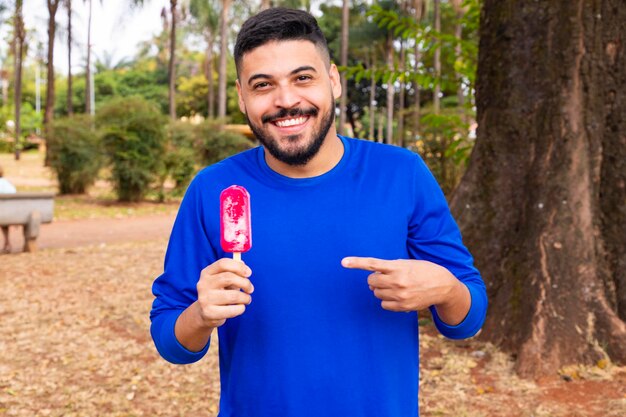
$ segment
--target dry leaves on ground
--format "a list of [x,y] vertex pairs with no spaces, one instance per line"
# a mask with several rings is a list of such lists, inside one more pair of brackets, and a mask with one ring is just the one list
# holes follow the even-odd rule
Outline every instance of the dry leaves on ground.
[[[47,250],[34,254],[0,256],[0,416],[100,416],[104,417],[159,416],[214,416],[218,410],[219,378],[215,345],[200,363],[182,366],[168,364],[157,355],[149,334],[149,313],[152,300],[151,283],[162,269],[165,241]],[[626,415],[626,369],[607,364],[589,368],[576,368],[577,380],[567,382],[557,375],[546,382],[532,382],[516,378],[510,358],[491,346],[476,341],[450,342],[438,336],[431,325],[421,326],[421,353],[422,357],[420,407],[422,417],[439,416],[462,417],[496,416],[553,417],[614,417]]]

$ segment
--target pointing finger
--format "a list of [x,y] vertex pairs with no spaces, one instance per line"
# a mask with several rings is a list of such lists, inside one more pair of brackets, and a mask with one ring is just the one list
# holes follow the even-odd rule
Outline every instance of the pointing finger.
[[395,270],[393,261],[385,260],[376,258],[368,257],[347,257],[342,259],[342,264],[345,268],[354,269],[359,269],[378,272],[385,273],[391,272]]

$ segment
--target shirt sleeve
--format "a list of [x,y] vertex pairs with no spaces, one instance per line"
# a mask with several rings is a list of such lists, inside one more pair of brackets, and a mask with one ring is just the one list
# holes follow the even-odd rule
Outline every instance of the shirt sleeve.
[[162,357],[168,361],[177,364],[188,364],[199,360],[205,355],[209,347],[209,343],[199,352],[190,351],[180,344],[176,338],[174,328],[177,318],[188,306],[197,300],[197,291],[196,286],[202,270],[217,259],[217,255],[208,238],[207,228],[204,223],[206,204],[200,191],[202,188],[199,184],[200,180],[196,177],[189,187],[179,209],[170,238],[164,262],[164,272],[153,283],[152,291],[155,297],[150,315],[151,321],[151,334],[157,350]]
[[407,244],[410,256],[415,259],[430,261],[446,268],[469,289],[471,297],[471,305],[467,315],[462,322],[455,326],[451,326],[443,322],[439,317],[435,308],[430,307],[434,322],[438,330],[446,337],[453,339],[461,339],[470,337],[476,334],[484,323],[487,307],[487,297],[484,283],[479,272],[474,266],[472,256],[463,244],[459,229],[451,214],[444,195],[435,179],[421,158],[418,155],[415,182],[415,209],[410,220]]

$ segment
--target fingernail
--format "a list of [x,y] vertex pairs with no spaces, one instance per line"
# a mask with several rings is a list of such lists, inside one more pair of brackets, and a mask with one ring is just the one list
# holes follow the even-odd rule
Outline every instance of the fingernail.
[[343,266],[350,266],[351,262],[348,258],[343,258],[341,262]]

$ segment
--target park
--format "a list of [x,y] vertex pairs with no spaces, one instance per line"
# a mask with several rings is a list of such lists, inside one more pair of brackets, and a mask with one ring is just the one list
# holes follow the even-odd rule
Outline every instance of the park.
[[[171,2],[163,10],[161,31],[138,47],[136,55],[115,63],[90,48],[89,35],[75,28],[92,22],[84,1],[73,18],[71,1],[48,0],[49,29],[26,26],[24,18],[34,0],[0,2],[0,25],[9,28],[10,47],[1,50],[3,90],[0,112],[0,168],[19,195],[45,195],[53,205],[53,217],[36,224],[36,238],[30,239],[22,224],[9,225],[10,247],[0,257],[0,416],[216,416],[220,408],[220,374],[218,344],[214,342],[203,360],[183,366],[168,363],[157,353],[150,332],[153,282],[163,271],[168,239],[186,189],[199,170],[259,145],[238,105],[232,49],[240,24],[259,10],[280,5],[307,10],[318,19],[342,78],[344,93],[335,105],[338,134],[404,148],[421,156],[438,181],[485,282],[490,306],[481,333],[467,340],[448,340],[438,333],[429,310],[419,311],[419,411],[421,416],[480,417],[616,417],[626,415],[626,186],[626,9],[615,0],[600,0],[579,6],[548,1],[443,0],[332,2],[301,1],[241,2],[235,0]],[[60,71],[50,49],[65,42],[80,61]]]

